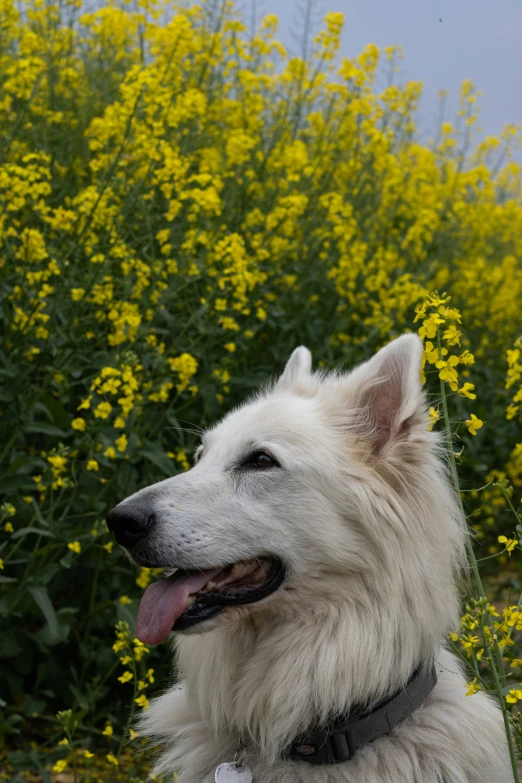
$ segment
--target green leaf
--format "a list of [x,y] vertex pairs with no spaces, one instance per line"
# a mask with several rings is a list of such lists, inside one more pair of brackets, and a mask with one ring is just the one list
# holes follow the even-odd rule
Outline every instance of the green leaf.
[[38,504],[33,497],[32,499],[32,503],[34,510],[35,513],[39,522],[46,527],[50,525],[49,524],[43,517],[40,508]]
[[67,437],[71,434],[59,428],[54,425],[43,422],[29,424],[24,427],[24,431],[32,433],[40,433],[52,436],[63,437]]
[[0,584],[5,583],[11,583],[16,582],[19,580],[16,578],[0,575]]
[[74,558],[74,554],[72,551],[68,551],[60,560],[59,562],[62,567],[68,569],[71,567]]
[[174,464],[163,451],[154,452],[146,450],[141,451],[142,456],[159,468],[168,476],[173,476],[176,472]]
[[48,537],[55,538],[54,534],[48,530],[39,528],[31,527],[24,527],[17,530],[11,535],[11,539],[17,539],[23,536],[33,533],[42,536]]
[[35,489],[35,483],[31,478],[23,475],[7,475],[6,477],[0,480],[0,494],[12,494],[21,489],[31,491]]
[[30,584],[41,586],[48,584],[60,569],[59,563],[48,563],[44,566],[40,566],[33,576],[29,577]]
[[46,407],[50,413],[55,424],[65,430],[69,428],[70,426],[71,417],[64,407],[63,404],[50,394],[45,394],[41,401]]
[[48,594],[47,587],[40,585],[31,585],[26,588],[42,612],[46,620],[50,638],[55,640],[58,636],[58,623],[55,611]]
[[16,640],[13,633],[5,634],[0,635],[0,658],[12,658],[24,653],[24,649]]

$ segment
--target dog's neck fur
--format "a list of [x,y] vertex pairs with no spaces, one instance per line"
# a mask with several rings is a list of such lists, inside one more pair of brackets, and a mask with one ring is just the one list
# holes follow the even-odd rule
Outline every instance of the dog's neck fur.
[[[195,637],[182,640],[179,645],[181,670],[186,674],[189,697],[197,703],[204,720],[216,733],[222,732],[224,726],[237,735],[237,740],[251,740],[259,746],[265,756],[276,760],[285,746],[300,733],[336,714],[347,712],[355,705],[375,703],[384,696],[398,689],[409,677],[418,662],[415,650],[379,649],[386,646],[388,618],[385,606],[380,613],[380,628],[374,625],[368,637],[374,637],[374,645],[369,648],[361,636],[347,650],[340,640],[353,637],[353,629],[368,619],[363,608],[351,607],[351,611],[346,611],[326,620],[319,611],[309,613],[307,633],[303,635],[303,619],[285,620],[265,628],[260,624],[247,620],[236,623],[229,629],[223,628],[212,633],[211,656],[207,648],[203,661],[198,658],[202,642]],[[323,629],[331,628],[334,622],[340,633],[330,638]],[[297,684],[290,697],[284,683],[290,681]],[[435,650],[426,650],[426,658],[434,656]]]

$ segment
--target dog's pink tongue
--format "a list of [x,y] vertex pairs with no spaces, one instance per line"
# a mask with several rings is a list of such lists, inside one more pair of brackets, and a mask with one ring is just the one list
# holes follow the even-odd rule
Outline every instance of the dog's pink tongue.
[[142,597],[137,617],[136,626],[137,636],[139,640],[147,644],[154,645],[164,640],[172,629],[175,620],[183,613],[188,596],[197,592],[218,573],[220,569],[210,569],[205,571],[188,574],[184,573],[176,573],[169,577],[149,586]]

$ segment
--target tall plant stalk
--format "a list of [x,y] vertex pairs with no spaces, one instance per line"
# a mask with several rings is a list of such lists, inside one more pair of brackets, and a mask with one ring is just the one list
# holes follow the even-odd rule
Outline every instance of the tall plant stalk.
[[[483,585],[469,530],[467,526],[465,512],[462,501],[460,485],[455,457],[453,439],[449,415],[445,383],[441,378],[440,383],[440,390],[448,457],[452,480],[463,523],[466,524],[465,539],[468,558],[470,563],[476,590],[480,597],[487,601],[487,597]],[[502,687],[500,671],[505,679],[503,658],[494,629],[490,628],[493,645],[493,651],[489,643],[488,636],[484,633],[484,641],[487,654],[491,662],[491,669],[503,717],[514,781],[520,783],[519,775],[511,727]],[[437,328],[437,340],[440,354],[441,347],[440,328]]]

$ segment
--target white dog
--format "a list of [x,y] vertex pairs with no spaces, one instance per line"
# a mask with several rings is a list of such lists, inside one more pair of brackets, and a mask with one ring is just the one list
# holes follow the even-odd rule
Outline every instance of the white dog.
[[179,772],[180,783],[412,783],[503,783],[512,780],[501,714],[496,704],[481,692],[467,698],[465,680],[457,660],[440,645],[459,617],[455,575],[464,561],[464,529],[441,459],[438,435],[428,432],[425,398],[419,379],[423,345],[415,335],[404,335],[348,374],[311,373],[311,355],[305,347],[296,348],[275,385],[227,416],[204,435],[192,470],[137,492],[111,512],[107,523],[138,564],[178,569],[173,575],[149,587],[142,600],[136,630],[143,642],[157,644],[173,630],[180,681],[152,703],[142,720],[142,731],[164,746],[155,774]]

